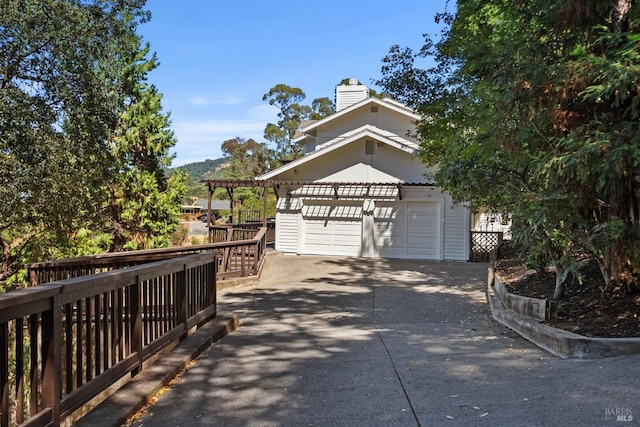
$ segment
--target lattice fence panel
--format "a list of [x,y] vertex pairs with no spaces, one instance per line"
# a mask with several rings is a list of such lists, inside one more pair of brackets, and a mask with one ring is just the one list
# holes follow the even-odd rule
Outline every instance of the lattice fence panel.
[[471,262],[489,262],[491,251],[495,249],[503,240],[503,232],[483,231],[471,231]]

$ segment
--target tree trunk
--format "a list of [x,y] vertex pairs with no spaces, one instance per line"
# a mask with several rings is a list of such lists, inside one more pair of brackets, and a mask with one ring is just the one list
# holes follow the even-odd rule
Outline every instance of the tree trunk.
[[114,191],[112,187],[109,207],[110,215],[110,224],[112,236],[112,242],[109,249],[109,252],[120,252],[125,243],[121,225],[120,210],[117,204],[116,196]]
[[597,263],[601,273],[604,283],[604,289],[602,289],[603,292],[610,287],[610,278],[609,273],[601,258],[602,257],[596,256]]
[[565,284],[567,276],[563,267],[559,263],[555,265],[556,271],[556,280],[554,292],[553,297],[554,300],[559,300],[563,297],[565,288]]
[[615,32],[619,33],[628,31],[629,23],[629,17],[631,6],[632,0],[616,0],[614,6],[614,15],[613,19],[614,29]]
[[6,279],[14,273],[11,268],[12,261],[10,251],[10,247],[8,243],[0,236],[0,244],[2,247],[2,263],[0,267],[0,281],[4,281]]

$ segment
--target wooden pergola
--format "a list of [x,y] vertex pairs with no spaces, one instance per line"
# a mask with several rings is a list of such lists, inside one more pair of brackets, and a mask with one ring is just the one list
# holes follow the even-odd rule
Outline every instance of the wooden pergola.
[[[402,193],[403,187],[411,186],[434,187],[433,183],[402,183],[380,182],[332,182],[265,180],[214,180],[201,180],[208,188],[207,226],[211,226],[211,206],[212,196],[216,189],[220,188],[224,188],[229,196],[230,200],[230,217],[233,218],[234,202],[234,189],[239,188],[263,188],[263,208],[262,223],[265,228],[267,225],[267,203],[268,189],[273,187],[278,198],[278,190],[282,187],[320,187],[332,190],[333,198],[338,199],[344,196],[345,192],[349,198],[365,198],[372,197],[370,190],[384,188],[397,190],[397,194],[400,200],[403,198]],[[318,195],[314,193],[309,196]]]
[[272,181],[250,180],[201,180],[208,187],[207,226],[211,226],[211,203],[213,194],[217,188],[225,188],[230,199],[230,218],[233,218],[234,204],[234,190],[237,188],[263,188],[263,208],[262,223],[265,228],[267,225],[267,217],[266,213],[267,207],[267,193],[268,189],[273,187]]

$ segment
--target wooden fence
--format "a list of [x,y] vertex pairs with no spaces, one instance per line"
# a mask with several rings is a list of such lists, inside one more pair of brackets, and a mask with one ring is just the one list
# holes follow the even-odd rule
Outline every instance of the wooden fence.
[[58,425],[69,415],[125,376],[137,374],[143,367],[143,362],[172,343],[185,337],[190,329],[216,317],[216,274],[218,252],[207,252],[86,276],[72,278],[0,294],[0,346],[2,353],[0,364],[0,425],[5,426],[18,424],[33,425]]
[[[242,224],[228,225],[209,225],[209,243],[216,243],[240,240],[249,239],[262,227],[262,221],[253,222],[249,221]],[[275,220],[268,220],[266,230],[266,243],[269,244],[275,243]]]
[[144,361],[186,336],[190,330],[216,317],[216,282],[220,280],[257,274],[266,253],[266,228],[261,228],[251,239],[187,247],[108,254],[31,264],[28,269],[32,286],[0,295],[0,426],[23,424],[31,426],[58,425],[74,412],[115,383],[142,370]]
[[[33,263],[28,266],[28,274],[31,286],[49,282],[103,272],[126,267],[193,254],[211,251],[219,251],[217,274],[219,280],[235,277],[241,277],[254,274],[258,271],[266,251],[267,239],[267,229],[259,227],[254,227],[244,232],[231,232],[232,242],[226,239],[215,243],[200,245],[102,254],[61,260]],[[227,228],[223,229],[227,234]]]

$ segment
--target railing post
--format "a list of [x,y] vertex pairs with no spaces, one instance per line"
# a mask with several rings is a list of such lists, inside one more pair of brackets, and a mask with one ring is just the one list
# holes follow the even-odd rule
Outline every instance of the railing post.
[[0,361],[0,425],[5,426],[9,425],[9,366],[8,353],[9,355],[9,332],[7,322],[0,323],[0,346],[3,356]]
[[258,271],[259,261],[261,257],[260,245],[261,247],[260,241],[259,241],[254,244],[253,251],[253,253],[252,274],[256,275]]
[[139,373],[143,368],[143,356],[142,317],[142,294],[143,288],[139,274],[136,278],[135,285],[133,285],[130,294],[131,313],[132,323],[132,350],[137,359],[137,367],[131,371],[131,377],[133,377]]
[[217,300],[217,267],[218,263],[217,260],[217,256],[214,255],[212,262],[208,264],[209,278],[208,282],[209,288],[209,305],[214,306],[214,317],[218,316],[217,315],[217,306],[216,308]]
[[29,286],[37,286],[39,283],[38,275],[37,271],[34,270],[30,268],[28,268]]
[[246,267],[247,259],[246,252],[247,247],[244,245],[239,247],[236,249],[241,251],[240,259],[241,257],[241,277],[245,277],[246,275]]
[[42,402],[44,407],[49,407],[52,411],[51,420],[53,425],[60,425],[61,376],[61,356],[60,352],[61,342],[61,321],[59,296],[55,294],[52,298],[51,309],[42,313],[42,352],[43,360],[42,373],[43,377],[42,382]]
[[187,328],[188,311],[187,296],[187,281],[188,271],[187,264],[185,263],[182,270],[176,274],[176,291],[177,319],[177,323],[184,325],[185,330],[185,334],[182,339],[186,338]]

